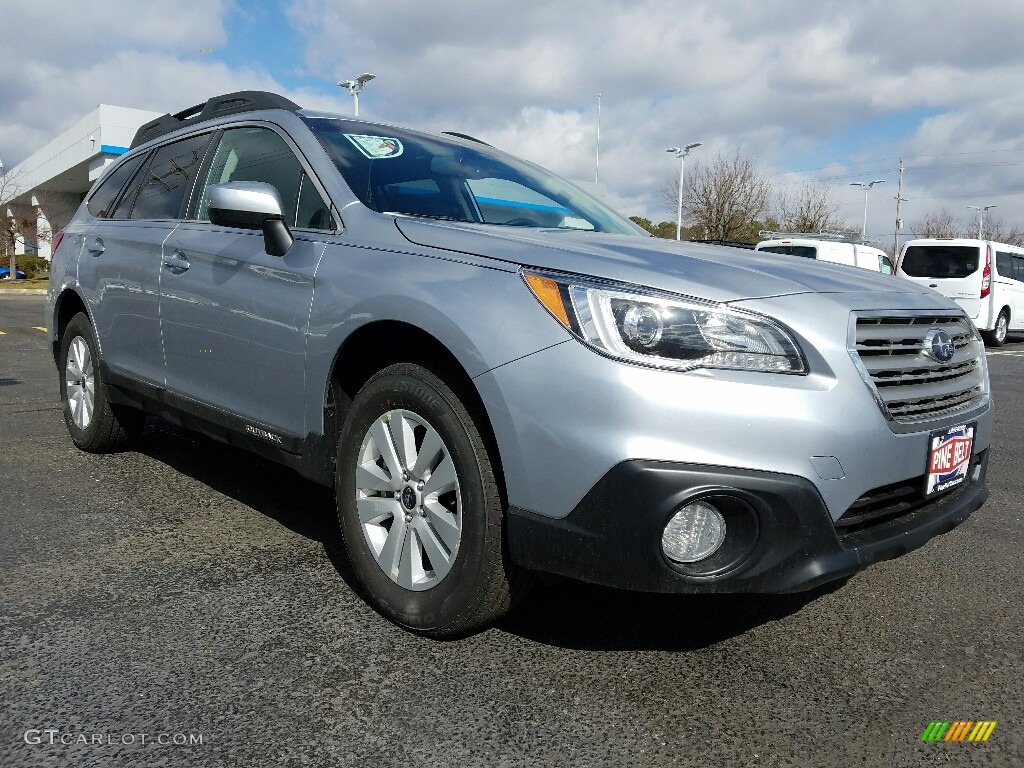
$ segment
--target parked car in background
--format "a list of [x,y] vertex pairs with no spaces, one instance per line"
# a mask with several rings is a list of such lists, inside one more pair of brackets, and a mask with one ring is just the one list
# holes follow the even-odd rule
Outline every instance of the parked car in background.
[[886,253],[879,248],[841,238],[830,237],[823,235],[797,235],[789,236],[775,235],[769,239],[763,240],[755,246],[756,250],[794,256],[867,269],[885,274],[893,274],[892,261]]
[[[0,280],[6,280],[10,279],[10,266],[5,266],[0,268]],[[16,272],[16,279],[26,279],[26,274],[19,269]]]
[[434,636],[460,635],[497,619],[540,571],[620,588],[679,593],[803,591],[913,549],[961,523],[985,502],[993,416],[984,348],[963,309],[930,289],[868,271],[770,253],[658,239],[553,173],[466,136],[442,135],[301,108],[276,94],[242,91],[148,123],[92,190],[55,246],[45,314],[69,437],[82,451],[122,451],[140,436],[147,412],[272,459],[335,491],[338,521],[351,567],[376,610],[401,626]]
[[991,346],[1001,346],[1010,331],[1024,331],[1024,249],[999,242],[963,238],[913,239],[903,246],[895,274],[937,291],[957,302],[964,310]]

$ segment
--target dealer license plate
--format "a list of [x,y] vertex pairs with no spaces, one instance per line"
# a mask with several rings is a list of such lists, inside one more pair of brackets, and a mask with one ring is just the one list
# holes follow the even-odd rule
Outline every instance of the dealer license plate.
[[932,433],[929,443],[925,492],[927,496],[953,489],[967,480],[970,464],[975,428],[975,424],[967,424]]

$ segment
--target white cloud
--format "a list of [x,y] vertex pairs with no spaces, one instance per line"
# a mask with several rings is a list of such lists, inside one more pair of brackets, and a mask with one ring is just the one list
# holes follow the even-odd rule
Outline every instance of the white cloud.
[[[670,219],[659,190],[678,170],[664,147],[688,141],[704,141],[693,160],[737,150],[760,156],[769,173],[835,166],[776,179],[848,176],[831,182],[851,221],[859,221],[863,197],[847,185],[860,172],[884,171],[889,184],[872,193],[872,222],[892,219],[896,156],[907,156],[907,220],[947,201],[950,208],[971,202],[946,195],[1000,195],[1003,217],[1024,223],[1024,197],[1019,166],[988,164],[1024,160],[1024,103],[1015,97],[1024,73],[1018,42],[1024,37],[1024,7],[996,0],[976,0],[968,5],[912,0],[823,0],[812,5],[800,0],[753,3],[742,0],[605,0],[553,0],[547,3],[487,4],[465,0],[395,0],[386,4],[364,0],[292,0],[286,12],[304,42],[304,61],[276,61],[273,50],[254,50],[246,68],[199,57],[198,49],[218,47],[230,34],[230,12],[251,10],[228,0],[185,0],[170,7],[111,0],[69,5],[43,0],[6,10],[6,77],[0,79],[0,156],[15,159],[36,148],[101,101],[170,112],[219,93],[246,88],[273,88],[310,107],[335,110],[350,103],[333,83],[367,70],[378,75],[360,98],[363,115],[425,128],[468,132],[573,178],[593,179],[597,93],[603,93],[601,177],[614,199],[630,212]],[[904,135],[886,122],[916,109],[932,114]],[[306,67],[305,90],[283,89],[296,67]]]

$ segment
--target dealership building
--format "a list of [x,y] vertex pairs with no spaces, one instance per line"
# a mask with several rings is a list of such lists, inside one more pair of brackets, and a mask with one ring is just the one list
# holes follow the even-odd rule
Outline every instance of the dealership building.
[[16,255],[29,253],[50,259],[50,235],[68,223],[94,182],[99,178],[108,164],[127,151],[138,127],[160,116],[158,112],[101,104],[71,127],[13,168],[0,171],[7,173],[7,181],[17,192],[0,211],[1,225],[16,233],[14,245]]

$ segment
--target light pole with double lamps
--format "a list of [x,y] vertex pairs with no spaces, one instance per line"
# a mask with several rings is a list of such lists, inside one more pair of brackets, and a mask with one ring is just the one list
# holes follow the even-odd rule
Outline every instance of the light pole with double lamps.
[[685,159],[691,150],[702,145],[701,141],[688,144],[683,147],[672,147],[665,150],[668,152],[675,153],[676,157],[680,159],[680,171],[678,189],[677,212],[677,224],[676,241],[681,240],[681,231],[683,186],[685,163]]
[[858,186],[863,188],[864,192],[864,208],[862,228],[862,240],[866,239],[867,206],[867,193],[875,184],[885,183],[885,180],[874,180],[868,183],[862,182],[855,182],[851,183],[851,186]]

